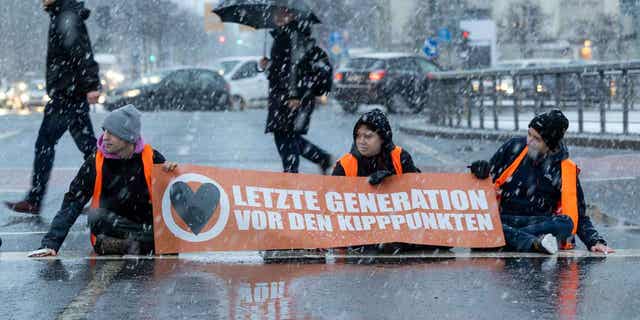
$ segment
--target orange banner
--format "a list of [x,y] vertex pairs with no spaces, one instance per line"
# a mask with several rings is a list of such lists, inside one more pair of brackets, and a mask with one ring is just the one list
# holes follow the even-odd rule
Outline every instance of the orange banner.
[[306,248],[326,248],[395,242],[454,247],[487,248],[504,246],[504,241],[494,189],[488,180],[483,181],[473,178],[471,174],[408,174],[388,178],[379,186],[370,186],[365,178],[358,178],[264,172],[185,165],[172,173],[164,173],[158,165],[153,172],[153,196],[155,247],[159,254],[186,252],[258,250]]

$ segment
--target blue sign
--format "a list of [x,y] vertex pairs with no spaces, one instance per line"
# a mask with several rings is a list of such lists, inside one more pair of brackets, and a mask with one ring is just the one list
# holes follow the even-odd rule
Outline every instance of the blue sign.
[[438,43],[436,39],[430,37],[425,40],[424,45],[422,49],[427,58],[436,58],[438,55]]
[[342,42],[342,36],[340,32],[332,32],[329,37],[329,42],[330,44],[334,44]]
[[440,41],[449,42],[451,41],[451,33],[448,28],[444,27],[438,30],[438,38]]

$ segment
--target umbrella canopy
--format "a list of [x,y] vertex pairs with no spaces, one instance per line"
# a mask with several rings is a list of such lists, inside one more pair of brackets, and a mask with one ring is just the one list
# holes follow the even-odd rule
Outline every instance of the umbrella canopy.
[[299,20],[306,20],[312,23],[321,23],[305,0],[227,0],[222,2],[212,11],[220,17],[223,22],[237,23],[249,26],[258,29],[270,29],[277,28],[274,22],[273,16],[274,10],[281,8],[288,9],[297,15]]

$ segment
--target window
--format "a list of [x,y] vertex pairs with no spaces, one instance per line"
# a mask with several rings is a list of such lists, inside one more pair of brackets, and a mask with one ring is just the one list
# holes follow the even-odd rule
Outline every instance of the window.
[[234,80],[238,80],[252,78],[257,76],[258,74],[258,69],[257,62],[253,61],[249,62],[248,62],[241,66],[239,70],[235,73],[232,79]]
[[423,59],[417,58],[416,61],[421,71],[426,72],[438,72],[439,70],[437,66],[432,63],[428,61]]
[[222,79],[213,72],[201,70],[196,70],[193,75],[194,87],[204,89],[208,88],[219,87]]
[[390,71],[411,72],[416,72],[419,70],[417,65],[416,64],[413,60],[413,58],[396,58],[398,59],[393,59],[389,60]]
[[380,69],[384,69],[384,63],[381,59],[365,58],[357,58],[347,61],[346,68],[358,70],[367,70]]
[[179,70],[181,71],[176,71],[167,76],[165,80],[164,81],[164,85],[168,87],[177,88],[185,88],[187,87],[190,80],[190,72],[187,70]]

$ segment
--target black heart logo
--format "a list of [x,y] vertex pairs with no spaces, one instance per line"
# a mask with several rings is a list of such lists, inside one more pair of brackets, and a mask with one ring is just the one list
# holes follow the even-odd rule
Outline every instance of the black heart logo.
[[194,193],[190,187],[185,182],[177,182],[172,185],[170,192],[170,198],[174,209],[195,235],[198,235],[211,219],[220,201],[220,191],[216,186],[210,183],[202,184],[198,190]]

